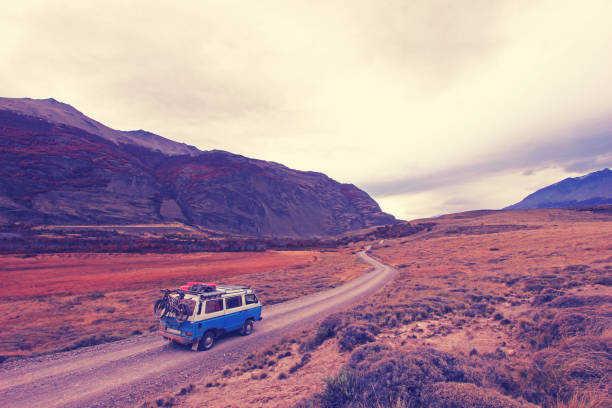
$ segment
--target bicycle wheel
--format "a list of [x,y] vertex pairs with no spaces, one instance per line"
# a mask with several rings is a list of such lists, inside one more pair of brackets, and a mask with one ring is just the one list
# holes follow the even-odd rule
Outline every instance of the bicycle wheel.
[[181,323],[185,322],[189,316],[189,308],[184,304],[179,304],[175,310],[175,317],[178,322]]
[[154,307],[154,313],[157,318],[159,318],[164,317],[167,313],[167,308],[168,310],[166,303],[163,299],[160,299],[155,302]]

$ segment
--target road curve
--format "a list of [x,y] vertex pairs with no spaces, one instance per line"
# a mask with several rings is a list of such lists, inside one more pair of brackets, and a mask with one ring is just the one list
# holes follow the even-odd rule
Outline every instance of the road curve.
[[6,363],[0,367],[0,405],[4,407],[86,407],[131,406],[196,379],[207,376],[243,358],[249,354],[272,344],[295,329],[309,325],[331,313],[344,309],[378,290],[394,277],[395,270],[371,258],[363,250],[357,256],[374,266],[373,270],[339,287],[282,303],[264,307],[262,314],[264,319],[256,324],[254,333],[247,337],[229,335],[219,340],[213,349],[206,352],[194,352],[187,348],[173,346],[156,334],[136,337],[112,343]]

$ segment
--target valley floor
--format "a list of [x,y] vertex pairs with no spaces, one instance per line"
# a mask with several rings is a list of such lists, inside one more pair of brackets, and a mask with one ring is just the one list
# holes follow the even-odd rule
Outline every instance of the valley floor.
[[2,286],[0,290],[0,359],[65,350],[112,341],[157,330],[158,323],[152,313],[152,305],[160,295],[159,289],[178,287],[188,281],[207,281],[250,285],[265,303],[269,305],[334,287],[366,272],[370,268],[348,250],[333,251],[285,251],[174,254],[107,254],[87,253],[26,256],[0,256]]
[[398,269],[398,277],[379,292],[349,311],[330,316],[319,325],[291,335],[275,346],[255,353],[242,363],[227,368],[219,375],[186,384],[172,394],[159,395],[144,406],[212,406],[235,407],[251,406],[358,407],[366,406],[497,407],[541,406],[548,407],[606,407],[612,405],[612,216],[566,210],[534,210],[526,211],[465,213],[428,220],[437,224],[433,229],[408,237],[379,241],[372,249],[372,255]]

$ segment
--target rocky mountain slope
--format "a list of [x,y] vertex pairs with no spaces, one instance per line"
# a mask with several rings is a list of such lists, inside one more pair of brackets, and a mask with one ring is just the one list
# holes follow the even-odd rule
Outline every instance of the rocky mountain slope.
[[539,190],[528,196],[520,202],[505,208],[508,209],[526,209],[549,208],[561,208],[588,205],[612,204],[612,171],[607,168],[579,177],[569,178]]
[[335,235],[350,230],[396,222],[394,217],[381,211],[376,202],[363,191],[350,184],[341,184],[320,173],[297,171],[276,163],[252,159],[218,150],[204,151],[143,131],[122,132],[111,129],[87,117],[72,107],[52,99],[41,100],[0,98],[0,222],[36,224],[103,224],[154,223],[178,221],[215,230],[254,236],[314,236]]

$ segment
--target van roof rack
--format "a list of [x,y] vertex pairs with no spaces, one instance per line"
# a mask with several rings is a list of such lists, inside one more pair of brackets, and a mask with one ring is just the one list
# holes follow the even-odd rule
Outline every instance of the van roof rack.
[[250,293],[251,288],[241,285],[230,285],[218,284],[215,291],[209,292],[205,292],[189,290],[181,289],[180,288],[172,290],[172,292],[185,295],[186,294],[197,296],[202,300],[220,298],[224,295],[226,295],[244,292]]

